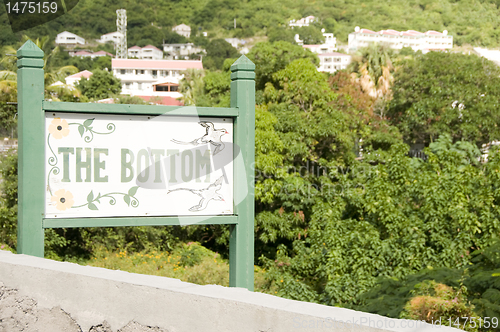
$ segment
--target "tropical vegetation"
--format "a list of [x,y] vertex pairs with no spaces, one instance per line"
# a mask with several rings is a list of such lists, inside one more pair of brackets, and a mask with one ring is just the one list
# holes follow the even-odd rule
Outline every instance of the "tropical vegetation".
[[[407,49],[397,53],[378,45],[360,51],[349,68],[331,75],[317,71],[318,56],[293,43],[293,36],[285,26],[289,19],[315,14],[321,21],[313,29],[325,28],[344,40],[354,24],[367,27],[423,30],[448,28],[458,43],[496,44],[496,2],[411,2],[404,6],[370,3],[294,2],[294,7],[287,3],[191,0],[180,5],[168,2],[110,2],[129,9],[130,40],[157,45],[171,34],[171,25],[189,22],[194,32],[210,30],[205,64],[210,70],[186,72],[179,86],[187,106],[230,106],[230,66],[239,55],[220,37],[266,35],[273,40],[257,43],[247,56],[256,64],[255,260],[258,290],[283,297],[373,312],[392,317],[430,320],[439,317],[445,320],[464,316],[500,317],[500,189],[500,152],[492,146],[486,155],[481,146],[499,138],[498,68],[491,62],[472,55],[446,52],[416,53]],[[195,226],[58,229],[46,230],[46,257],[112,268],[178,277],[189,281],[226,283],[229,230],[227,226]],[[72,96],[75,102],[113,96],[120,88],[107,70],[108,60],[77,60],[46,49],[47,71],[55,76],[69,65],[94,71],[94,76],[78,85],[80,96]],[[26,32],[30,37],[61,29],[62,25],[90,39],[114,30],[114,11],[95,10],[101,1],[83,1],[68,15]],[[13,152],[2,159],[2,197],[0,207],[0,243],[13,249],[16,245],[17,157]],[[15,108],[6,103],[15,101],[15,67],[6,49],[0,64],[0,100],[6,108],[0,114],[3,126],[14,126]],[[410,144],[423,145],[425,158],[409,157]],[[47,97],[63,100],[62,93],[50,94],[51,79],[47,78]],[[3,43],[15,43],[18,36],[6,34],[0,38]],[[94,14],[76,26],[73,15]],[[140,103],[136,98],[122,97],[117,102]],[[467,19],[484,28],[468,29]],[[473,331],[478,329],[469,323],[462,328]]]

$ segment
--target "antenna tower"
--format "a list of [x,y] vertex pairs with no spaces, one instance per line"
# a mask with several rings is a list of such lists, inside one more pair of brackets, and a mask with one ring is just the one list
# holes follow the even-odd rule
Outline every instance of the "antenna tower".
[[127,51],[128,53],[127,44],[127,21],[126,10],[124,9],[118,9],[117,11],[116,9],[117,17],[117,22],[116,20],[117,27],[117,31],[121,33],[123,36],[119,43],[117,44],[116,53],[116,58],[125,59],[127,59]]

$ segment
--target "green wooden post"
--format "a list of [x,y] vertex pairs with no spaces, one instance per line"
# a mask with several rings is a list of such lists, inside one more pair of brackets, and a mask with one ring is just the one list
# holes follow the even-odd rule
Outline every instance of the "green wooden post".
[[42,224],[44,211],[45,189],[45,170],[44,157],[45,139],[45,118],[42,103],[44,99],[44,70],[43,51],[35,45],[32,41],[28,40],[17,52],[18,60],[18,85],[18,133],[19,137],[18,156],[18,208],[17,253],[26,254],[40,257],[44,257],[44,232]]
[[231,67],[231,107],[239,108],[239,115],[234,122],[234,128],[235,132],[234,143],[240,150],[244,165],[236,165],[234,167],[240,169],[244,166],[246,174],[236,172],[234,194],[235,204],[235,213],[238,217],[238,225],[231,225],[229,258],[230,262],[230,286],[247,288],[253,292],[254,286],[254,186],[255,134],[255,65],[243,54]]

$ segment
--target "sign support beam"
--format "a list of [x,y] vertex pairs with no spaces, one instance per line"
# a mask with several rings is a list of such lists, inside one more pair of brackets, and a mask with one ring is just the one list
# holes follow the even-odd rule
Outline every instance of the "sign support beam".
[[234,185],[235,212],[239,220],[238,225],[230,225],[230,247],[229,251],[230,269],[230,286],[246,288],[253,292],[254,288],[254,186],[255,176],[254,172],[255,150],[255,65],[245,56],[241,56],[231,67],[231,107],[239,107],[239,116],[235,118],[234,125],[235,134],[234,142],[240,149],[241,157],[234,160],[235,173],[246,178],[238,177]]
[[17,52],[18,60],[18,132],[19,136],[18,157],[18,210],[17,253],[41,257],[44,257],[44,232],[42,224],[44,209],[45,178],[44,151],[45,133],[44,129],[45,117],[42,105],[44,98],[44,70],[43,51],[29,39]]

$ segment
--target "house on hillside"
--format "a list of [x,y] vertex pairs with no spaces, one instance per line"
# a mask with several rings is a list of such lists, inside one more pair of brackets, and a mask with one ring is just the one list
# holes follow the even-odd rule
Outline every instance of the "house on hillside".
[[430,30],[424,33],[413,30],[404,31],[388,30],[382,30],[377,32],[366,29],[361,29],[357,26],[354,32],[349,34],[348,41],[348,47],[350,51],[355,51],[360,48],[368,46],[373,43],[387,44],[390,47],[394,49],[401,49],[404,47],[410,47],[415,51],[421,50],[421,51],[425,52],[433,50],[442,50],[451,49],[453,46],[453,37],[448,35],[448,31],[439,32]]
[[112,69],[114,76],[120,79],[122,83],[122,94],[140,97],[148,101],[152,99],[159,99],[163,105],[179,105],[181,104],[177,99],[183,96],[178,91],[179,82],[183,77],[182,72],[188,69],[203,69],[202,61],[192,60],[151,60],[129,59],[112,59]]
[[314,53],[318,54],[325,53],[329,53],[333,52],[337,50],[336,45],[336,39],[333,34],[334,33],[325,33],[323,28],[322,33],[323,31],[323,36],[325,40],[323,44],[315,45],[303,45],[303,42],[298,34],[295,35],[295,41],[296,41],[298,45],[302,45],[303,48],[311,50]]
[[76,82],[80,81],[83,78],[88,80],[93,74],[93,73],[87,70],[85,70],[80,72],[69,76],[65,78],[66,84],[69,85],[74,86]]
[[128,49],[128,56],[129,58],[133,58],[151,60],[159,60],[163,59],[163,51],[151,45],[148,45],[144,47],[134,46]]
[[102,35],[101,36],[99,40],[97,40],[99,43],[103,43],[112,42],[116,45],[117,44],[122,40],[123,36],[123,34],[117,31],[115,32],[113,32]]
[[332,73],[334,73],[338,70],[346,69],[351,62],[351,57],[352,56],[336,52],[330,53],[322,53],[317,55],[320,61],[320,64],[317,71]]
[[205,53],[204,49],[198,46],[196,46],[192,43],[186,43],[182,44],[180,43],[178,44],[163,44],[163,50],[169,58],[178,59],[189,59],[189,56],[193,54]]
[[114,57],[114,55],[108,52],[103,51],[103,50],[96,52],[94,52],[82,50],[83,51],[69,52],[69,55],[72,57],[81,57],[79,58],[89,57],[93,59],[94,58],[103,56],[107,56]]
[[185,24],[181,24],[172,28],[172,31],[178,34],[187,38],[189,38],[191,33],[191,27]]
[[309,26],[309,24],[311,24],[317,19],[313,16],[307,16],[307,17],[299,19],[300,20],[290,20],[289,22],[289,26],[293,28],[296,27],[300,27]]
[[346,69],[351,62],[351,57],[352,56],[336,52],[337,49],[336,44],[336,39],[332,33],[325,33],[323,28],[322,32],[325,39],[324,44],[314,45],[303,45],[303,42],[298,34],[295,35],[295,39],[298,45],[302,45],[303,49],[308,49],[312,52],[318,55],[320,62],[318,69],[318,71],[332,73],[336,72],[337,70]]
[[83,45],[85,44],[85,39],[75,34],[71,33],[67,31],[63,31],[65,32],[60,33],[56,36],[55,43],[58,45],[66,45],[70,46]]

